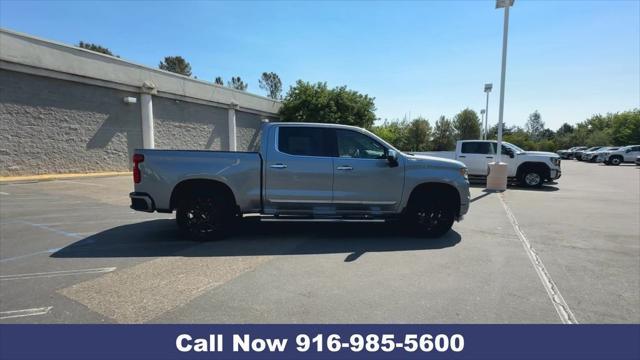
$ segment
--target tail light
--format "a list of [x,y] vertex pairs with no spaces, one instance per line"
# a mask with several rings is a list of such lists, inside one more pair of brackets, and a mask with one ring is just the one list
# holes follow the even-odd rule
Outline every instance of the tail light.
[[139,168],[139,164],[143,162],[144,162],[144,155],[140,154],[134,154],[133,159],[133,165],[134,163],[133,170],[133,179],[136,184],[141,182],[141,172]]

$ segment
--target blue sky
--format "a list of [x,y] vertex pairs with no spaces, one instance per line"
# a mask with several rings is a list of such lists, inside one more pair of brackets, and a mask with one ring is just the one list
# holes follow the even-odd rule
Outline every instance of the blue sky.
[[[225,80],[237,75],[249,82],[249,92],[263,94],[257,83],[262,71],[275,71],[282,79],[286,89],[298,79],[327,82],[331,86],[344,85],[375,97],[378,117],[392,119],[422,115],[434,122],[441,114],[450,117],[465,107],[479,111],[484,105],[483,83],[495,83],[489,104],[490,122],[497,121],[503,12],[494,8],[495,1],[353,2],[103,2],[10,1],[0,0],[0,27],[74,45],[80,40],[102,44],[127,60],[155,67],[165,55],[182,55],[191,63],[194,75],[205,81],[221,75]],[[505,107],[505,122],[509,125],[523,125],[531,111],[539,110],[548,127],[556,130],[563,122],[576,123],[595,113],[615,112],[640,107],[640,1],[517,1],[511,12]]]

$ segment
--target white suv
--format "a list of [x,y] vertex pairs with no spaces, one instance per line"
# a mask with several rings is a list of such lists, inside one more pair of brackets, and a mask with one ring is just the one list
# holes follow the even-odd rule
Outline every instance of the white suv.
[[604,153],[604,160],[603,160],[606,165],[619,165],[624,162],[628,162],[633,163],[640,154],[640,145],[632,145],[628,146],[622,147],[615,151],[609,152]]

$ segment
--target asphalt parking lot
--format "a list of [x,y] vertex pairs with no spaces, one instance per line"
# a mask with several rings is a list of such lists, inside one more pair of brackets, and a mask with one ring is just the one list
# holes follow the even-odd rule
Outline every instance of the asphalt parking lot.
[[245,223],[231,238],[214,242],[196,242],[180,239],[171,215],[138,213],[128,209],[128,195],[132,186],[130,177],[90,178],[0,185],[0,323],[451,323],[640,323],[640,169],[633,165],[613,167],[564,160],[562,179],[537,191],[513,188],[502,194],[484,192],[481,186],[473,186],[471,212],[442,239],[428,240],[399,235],[396,228],[380,223]]

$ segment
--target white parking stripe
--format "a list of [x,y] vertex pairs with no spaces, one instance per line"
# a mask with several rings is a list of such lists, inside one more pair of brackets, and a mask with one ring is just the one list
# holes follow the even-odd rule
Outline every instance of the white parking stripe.
[[5,319],[23,317],[29,316],[44,315],[48,313],[52,308],[50,305],[49,307],[35,308],[19,310],[8,311],[4,311],[0,312],[0,319]]
[[103,187],[107,187],[106,185],[94,183],[87,182],[83,182],[70,180],[56,180],[55,182],[78,184],[83,185],[94,186]]
[[503,194],[502,193],[498,196],[504,208],[508,218],[511,223],[514,230],[521,241],[525,250],[541,281],[546,290],[549,297],[555,308],[561,321],[565,324],[578,324],[577,320],[562,296],[557,286],[546,269],[540,257],[537,253],[520,228],[516,218],[511,210],[508,206],[503,198]]
[[0,192],[0,195],[11,195],[8,193],[4,192]]
[[108,267],[104,268],[85,269],[77,270],[69,270],[48,272],[36,273],[23,274],[7,275],[0,276],[0,281],[5,280],[19,280],[39,278],[46,278],[62,276],[79,275],[90,274],[107,273],[116,270],[116,267]]
[[47,254],[54,253],[62,249],[60,248],[52,248],[52,249],[26,254],[12,257],[0,259],[0,263],[24,258],[42,254]]
[[34,223],[22,220],[16,220],[16,222],[29,225],[35,227],[46,230],[65,236],[78,239],[83,237],[81,235],[74,233],[68,232],[50,227],[46,225],[42,224]]

